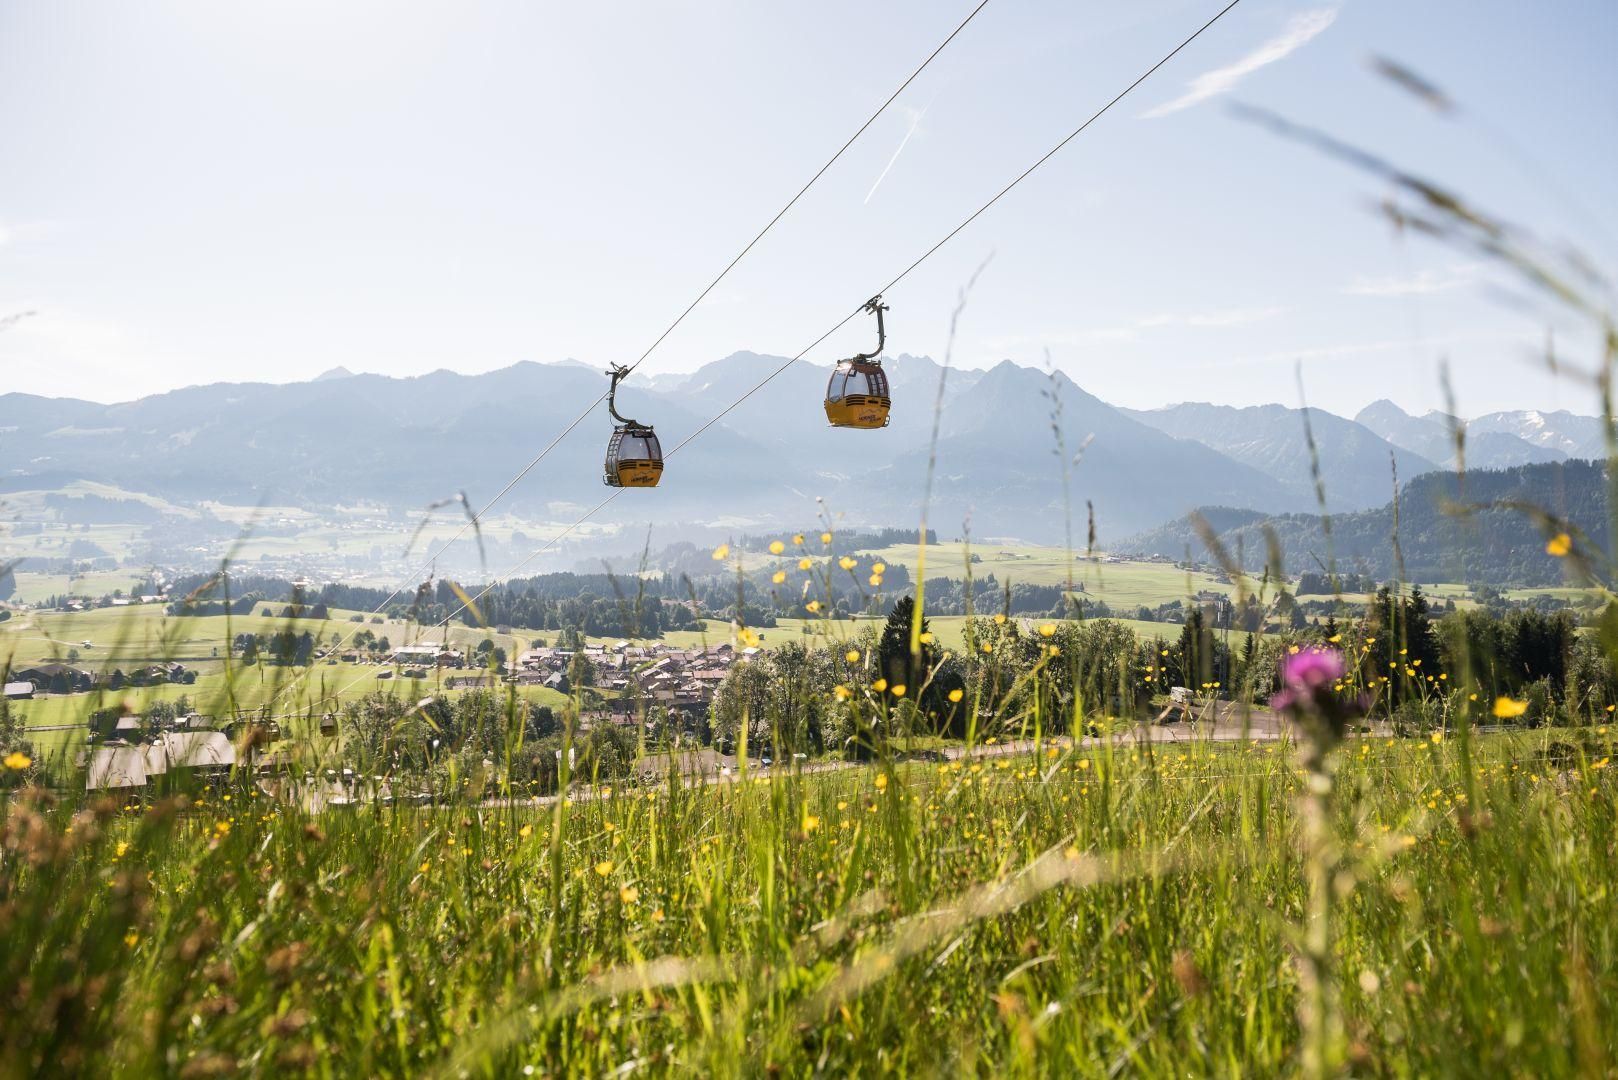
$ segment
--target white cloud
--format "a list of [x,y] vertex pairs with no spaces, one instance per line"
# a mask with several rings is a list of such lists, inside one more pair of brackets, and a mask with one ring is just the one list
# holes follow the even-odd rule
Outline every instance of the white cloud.
[[1230,65],[1207,72],[1192,80],[1184,94],[1143,114],[1143,118],[1158,118],[1186,109],[1233,90],[1244,78],[1265,66],[1282,60],[1328,28],[1336,18],[1337,8],[1318,8],[1298,14],[1291,19],[1282,33]]
[[1033,344],[1070,345],[1098,342],[1133,342],[1149,331],[1167,329],[1224,329],[1250,325],[1266,321],[1285,313],[1288,309],[1281,306],[1255,306],[1242,308],[1210,309],[1186,312],[1162,312],[1146,316],[1118,325],[1075,329],[1044,335],[1028,335],[1000,343],[1008,346]]
[[1237,365],[1263,365],[1315,361],[1327,361],[1400,352],[1437,354],[1443,350],[1486,345],[1517,344],[1534,345],[1533,337],[1510,331],[1479,331],[1462,333],[1443,334],[1427,337],[1414,336],[1297,348],[1260,354],[1237,355],[1228,362]]
[[1442,270],[1424,269],[1411,275],[1375,277],[1358,276],[1340,291],[1347,295],[1377,297],[1393,297],[1427,295],[1455,290],[1476,281],[1480,267],[1476,264],[1463,264],[1449,267]]

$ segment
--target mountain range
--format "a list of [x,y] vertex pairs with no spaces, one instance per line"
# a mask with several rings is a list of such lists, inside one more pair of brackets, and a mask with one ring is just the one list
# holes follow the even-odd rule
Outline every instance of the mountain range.
[[1434,411],[1415,417],[1385,398],[1365,407],[1355,417],[1356,422],[1397,446],[1451,469],[1457,464],[1456,434],[1464,432],[1464,463],[1469,468],[1503,468],[1537,462],[1605,458],[1606,450],[1599,418],[1577,415],[1566,411],[1544,412],[1529,410],[1490,413],[1464,422],[1446,413]]
[[[1103,542],[1146,530],[1203,505],[1235,506],[1271,515],[1317,508],[1310,453],[1301,411],[1276,405],[1239,409],[1193,403],[1137,412],[1108,405],[1063,375],[1005,361],[986,370],[944,370],[930,358],[903,355],[886,360],[894,401],[891,426],[878,432],[830,429],[821,411],[827,368],[793,363],[709,426],[711,420],[786,360],[742,351],[682,376],[633,377],[619,389],[619,412],[656,425],[668,463],[657,491],[627,490],[600,513],[603,521],[801,527],[818,516],[817,500],[855,524],[889,525],[916,520],[931,475],[930,523],[951,535],[967,520],[974,535],[1059,540],[1071,516],[1075,536],[1084,536],[1088,503]],[[0,491],[50,490],[84,479],[191,505],[204,501],[318,507],[363,504],[417,507],[464,490],[473,506],[487,501],[607,387],[602,372],[575,361],[521,364],[474,376],[442,371],[407,379],[334,370],[306,383],[211,383],[112,405],[18,394],[0,395]],[[1341,513],[1386,503],[1395,464],[1401,481],[1446,466],[1443,418],[1413,417],[1382,401],[1352,420],[1314,409],[1308,414],[1328,509]],[[508,510],[546,520],[571,520],[604,499],[600,463],[611,424],[603,405],[566,437],[501,502]],[[1467,463],[1510,465],[1587,455],[1599,437],[1599,420],[1562,413],[1506,413],[1471,422]],[[1072,462],[1069,489],[1062,491],[1063,455]],[[936,425],[936,458],[928,449]]]

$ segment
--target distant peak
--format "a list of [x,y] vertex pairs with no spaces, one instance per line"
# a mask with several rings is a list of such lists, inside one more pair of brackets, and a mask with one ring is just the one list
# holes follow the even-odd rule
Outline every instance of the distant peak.
[[1366,418],[1387,417],[1409,418],[1410,414],[1391,400],[1384,398],[1375,401],[1366,406],[1357,413],[1354,419],[1363,422]]
[[327,370],[316,377],[313,381],[318,382],[349,378],[354,376],[353,372],[343,366],[338,366]]

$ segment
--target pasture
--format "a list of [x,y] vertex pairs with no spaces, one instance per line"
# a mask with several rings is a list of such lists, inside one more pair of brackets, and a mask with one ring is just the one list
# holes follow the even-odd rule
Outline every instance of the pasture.
[[[327,1060],[356,1075],[757,1074],[1284,1074],[1297,1068],[1302,974],[1294,951],[1306,909],[1306,863],[1292,844],[1301,783],[1288,744],[1059,744],[1033,754],[747,778],[728,784],[593,793],[538,805],[489,789],[434,810],[373,806],[314,818],[247,787],[161,800],[121,813],[45,814],[27,798],[6,804],[12,835],[28,835],[30,858],[0,865],[14,929],[0,975],[33,975],[0,1020],[9,1058],[24,1073],[65,1052],[84,1066],[191,1075],[308,1070]],[[1612,1060],[1618,941],[1612,930],[1614,790],[1605,733],[1550,731],[1458,741],[1354,739],[1338,751],[1337,870],[1330,989],[1337,1026],[1326,1051],[1340,1067],[1421,1075],[1599,1075]],[[52,1011],[55,951],[100,988],[97,1010]],[[134,876],[144,883],[138,903],[107,886]]]

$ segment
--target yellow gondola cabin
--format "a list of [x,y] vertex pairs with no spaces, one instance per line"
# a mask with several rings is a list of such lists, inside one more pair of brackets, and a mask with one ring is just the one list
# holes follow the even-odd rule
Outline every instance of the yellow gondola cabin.
[[604,483],[614,487],[656,487],[664,470],[660,444],[653,428],[617,414],[615,403],[616,386],[628,374],[629,368],[616,364],[608,373],[611,381],[608,399],[609,412],[617,423],[609,440],[604,467]]
[[876,314],[879,339],[876,349],[838,362],[831,373],[824,404],[828,421],[832,426],[865,429],[883,428],[888,424],[891,402],[888,380],[879,358],[885,346],[885,330],[883,312],[888,309],[878,295],[866,303],[864,310]]

